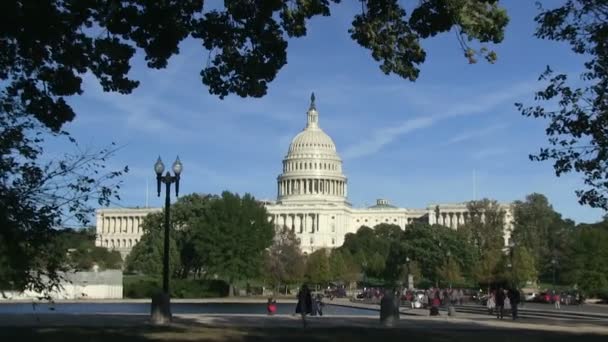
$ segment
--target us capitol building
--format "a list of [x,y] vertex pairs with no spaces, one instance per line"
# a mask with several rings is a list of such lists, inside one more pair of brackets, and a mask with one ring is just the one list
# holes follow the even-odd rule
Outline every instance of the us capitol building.
[[[319,117],[313,93],[307,116],[307,123],[305,128],[293,138],[282,164],[282,172],[277,179],[277,200],[264,202],[268,213],[277,226],[291,228],[300,240],[302,251],[308,253],[321,248],[332,248],[342,246],[346,233],[354,233],[363,225],[373,227],[381,223],[394,224],[403,228],[415,221],[420,221],[447,226],[456,229],[467,221],[469,215],[466,203],[444,204],[432,204],[424,209],[397,208],[384,199],[378,199],[375,205],[367,208],[354,208],[347,200],[348,181],[343,171],[343,164],[332,139],[319,127]],[[118,250],[125,257],[144,234],[141,225],[146,214],[162,211],[162,208],[149,208],[125,209],[105,208],[96,210],[96,228],[97,236],[96,245]],[[504,239],[506,244],[510,237],[513,221],[513,212],[510,204],[500,204],[505,213]]]

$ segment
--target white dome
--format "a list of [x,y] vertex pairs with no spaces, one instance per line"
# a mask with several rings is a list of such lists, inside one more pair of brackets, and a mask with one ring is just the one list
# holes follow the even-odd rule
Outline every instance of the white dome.
[[333,141],[321,128],[311,129],[307,128],[295,136],[290,145],[288,153],[301,152],[318,152],[323,153],[336,154],[336,148]]
[[307,124],[304,130],[294,137],[289,147],[288,152],[283,161],[283,172],[278,178],[278,202],[345,202],[346,196],[346,178],[342,172],[342,162],[336,150],[336,146],[330,136],[325,133],[318,125],[318,113],[315,107],[314,93],[311,97],[311,104],[307,114]]

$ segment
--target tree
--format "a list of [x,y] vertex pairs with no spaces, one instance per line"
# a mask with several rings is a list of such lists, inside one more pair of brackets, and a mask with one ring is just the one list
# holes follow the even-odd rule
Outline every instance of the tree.
[[211,198],[208,205],[202,211],[200,216],[192,218],[189,222],[189,229],[193,230],[193,238],[196,254],[200,256],[207,274],[217,276],[229,283],[231,295],[234,283],[239,280],[248,279],[258,275],[263,265],[265,250],[271,246],[275,232],[273,223],[268,221],[268,214],[263,204],[247,193],[243,197],[226,191],[218,197]]
[[518,246],[513,251],[511,268],[509,269],[510,274],[506,277],[511,280],[511,284],[520,288],[524,286],[528,281],[534,282],[538,279],[538,274],[534,256],[526,247]]
[[324,285],[328,283],[331,279],[331,272],[328,254],[328,251],[324,249],[320,249],[312,253],[307,257],[306,264],[306,269],[305,276],[308,281],[313,284],[320,285]]
[[284,227],[281,228],[277,226],[275,236],[272,244],[266,253],[264,264],[264,275],[276,291],[281,284],[286,284],[300,280],[303,276],[305,268],[304,258],[300,249],[300,241],[292,230]]
[[69,268],[65,252],[57,238],[59,234],[58,228],[68,224],[87,224],[94,205],[108,205],[112,199],[118,199],[117,192],[121,186],[118,177],[129,170],[105,172],[104,162],[115,152],[114,148],[98,150],[80,150],[75,154],[68,154],[56,157],[47,162],[38,159],[42,152],[41,146],[44,136],[40,131],[40,125],[30,117],[10,116],[0,108],[0,288],[18,290],[30,289],[47,295],[62,282],[61,274]]
[[[164,244],[164,212],[149,214],[145,217],[142,226],[144,233],[139,242],[135,245],[126,259],[126,268],[127,272],[135,272],[162,278],[163,266]],[[176,225],[174,221],[170,227],[169,264],[169,274],[173,275],[179,270],[179,254],[176,243]]]
[[458,230],[471,245],[475,246],[477,254],[480,255],[485,251],[500,250],[504,247],[504,219],[505,211],[501,207],[499,203],[493,200],[484,199],[479,201],[470,201],[467,205],[469,214],[469,218],[465,224]]
[[[393,281],[398,280],[404,280],[409,257],[410,263],[410,273],[415,275],[418,280],[426,279],[433,282],[442,278],[438,271],[448,257],[456,261],[464,267],[472,265],[475,259],[473,246],[455,230],[439,225],[430,226],[426,223],[413,223],[407,227],[398,240],[393,240],[390,245],[384,272],[385,279]],[[465,269],[467,275],[469,270]]]
[[548,137],[549,147],[541,148],[538,154],[529,156],[532,161],[552,161],[556,176],[574,172],[581,174],[586,187],[576,191],[580,203],[608,211],[608,133],[605,128],[608,121],[608,38],[608,2],[601,0],[568,0],[552,9],[540,8],[541,12],[535,19],[538,26],[535,34],[538,38],[567,43],[573,52],[585,57],[584,70],[574,82],[570,82],[567,74],[556,74],[549,66],[539,79],[548,83],[545,88],[535,93],[535,100],[546,104],[527,107],[520,103],[515,104],[523,116],[540,118],[549,122],[546,131]]
[[572,229],[573,225],[569,222],[562,220],[561,215],[555,211],[549,203],[546,197],[540,194],[531,194],[526,197],[525,201],[518,201],[514,203],[514,224],[512,234],[512,239],[516,246],[525,248],[526,252],[531,253],[534,263],[534,269],[540,271],[545,277],[551,276],[552,268],[551,260],[555,258],[562,260],[564,257],[563,252],[565,249],[568,238],[568,233]]
[[501,262],[503,255],[501,250],[486,250],[481,253],[473,266],[472,274],[476,282],[480,284],[489,286],[496,283],[504,280],[503,270]]
[[596,295],[606,291],[608,287],[608,223],[604,220],[603,222],[592,225],[582,225],[576,228],[570,239],[570,244],[567,250],[567,256],[562,260],[564,272],[564,278],[572,284],[576,284],[588,295]]
[[105,248],[95,246],[96,232],[94,226],[89,228],[76,230],[69,228],[61,230],[57,230],[56,239],[56,247],[60,252],[66,254],[66,258],[65,262],[68,269],[78,271],[88,271],[95,265],[102,269],[120,269],[122,266],[122,257],[118,251],[111,251]]
[[449,256],[437,270],[438,275],[441,280],[447,283],[450,288],[454,285],[461,284],[464,280],[464,279],[461,273],[461,268],[457,261],[450,257]]

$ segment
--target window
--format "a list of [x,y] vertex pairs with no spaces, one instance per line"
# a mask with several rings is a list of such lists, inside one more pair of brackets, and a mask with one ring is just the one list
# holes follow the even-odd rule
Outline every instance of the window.
[[332,216],[331,219],[335,219],[335,216]]
[[335,245],[335,238],[332,238],[332,245]]
[[314,242],[314,240],[311,236],[310,241],[311,246]]
[[358,220],[357,218],[356,222],[360,222],[359,218]]

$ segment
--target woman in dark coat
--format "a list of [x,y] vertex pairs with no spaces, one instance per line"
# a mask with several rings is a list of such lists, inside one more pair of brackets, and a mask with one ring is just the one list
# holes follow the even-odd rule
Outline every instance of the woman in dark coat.
[[312,297],[308,286],[304,283],[298,293],[298,302],[296,306],[296,313],[300,313],[302,318],[303,327],[307,327],[306,319],[306,315],[312,313]]

